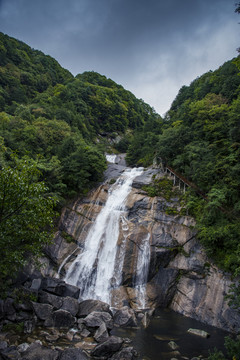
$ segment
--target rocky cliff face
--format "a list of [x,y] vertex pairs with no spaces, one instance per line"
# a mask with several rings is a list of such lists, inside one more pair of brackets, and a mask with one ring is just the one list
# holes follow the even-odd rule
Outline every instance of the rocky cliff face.
[[[196,238],[196,232],[194,228],[194,220],[188,216],[181,216],[181,206],[177,197],[166,200],[164,197],[149,197],[142,187],[151,183],[153,175],[159,177],[164,176],[156,169],[148,169],[140,176],[134,180],[133,186],[126,205],[127,211],[126,226],[121,228],[119,239],[119,243],[126,238],[126,254],[124,260],[122,279],[122,286],[113,290],[112,296],[114,306],[119,307],[127,304],[136,309],[139,305],[138,293],[133,286],[138,254],[146,237],[149,239],[151,251],[148,281],[146,287],[147,307],[155,308],[159,306],[168,307],[182,314],[223,329],[230,331],[237,331],[240,323],[240,317],[238,313],[229,307],[225,298],[231,283],[230,277],[219,270],[210,262]],[[119,175],[123,171],[124,167],[120,165],[112,164],[106,172],[106,182],[96,190],[91,192],[88,197],[70,204],[63,210],[59,227],[54,244],[48,247],[46,251],[50,260],[44,270],[44,275],[58,276],[57,271],[63,277],[66,270],[83,247],[86,235],[101,209],[105,204],[111,184]]]

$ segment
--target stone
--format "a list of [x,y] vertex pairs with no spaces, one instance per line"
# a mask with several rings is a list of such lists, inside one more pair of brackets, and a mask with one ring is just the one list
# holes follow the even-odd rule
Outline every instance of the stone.
[[109,304],[106,303],[99,300],[85,300],[79,303],[79,310],[77,316],[78,317],[84,317],[88,315],[92,312],[95,311],[100,311],[107,312],[111,314],[111,312]]
[[57,360],[59,355],[59,352],[55,350],[47,348],[36,342],[33,342],[26,351],[22,353],[22,360]]
[[101,343],[94,348],[92,352],[91,350],[91,356],[96,357],[106,357],[108,358],[112,356],[113,354],[121,349],[123,343],[123,339],[119,337],[115,336],[110,336],[109,339],[102,343]]
[[63,351],[59,358],[59,360],[87,360],[88,358],[82,350],[78,348],[68,348]]
[[58,296],[44,291],[40,291],[39,294],[38,301],[41,303],[49,304],[52,305],[54,309],[60,309],[63,303],[63,298],[62,298]]
[[30,345],[27,343],[23,343],[19,345],[18,344],[17,350],[19,353],[23,353],[24,352],[28,349]]
[[168,344],[169,347],[173,350],[175,350],[179,348],[179,347],[174,341],[170,341]]
[[34,279],[33,278],[32,283],[30,287],[31,290],[38,291],[40,289],[42,280],[41,278],[37,278],[39,279]]
[[75,317],[78,312],[79,308],[79,304],[77,300],[73,298],[68,296],[68,297],[63,298],[63,302],[61,308],[63,310],[65,310],[69,312]]
[[99,343],[106,341],[109,337],[109,334],[105,323],[102,323],[96,331],[94,335],[94,339]]
[[0,341],[0,351],[4,350],[8,347],[8,343],[5,341]]
[[82,337],[89,337],[91,334],[91,332],[85,328],[85,329],[82,330],[80,334]]
[[114,324],[123,327],[135,327],[137,326],[137,322],[135,314],[133,310],[127,307],[123,307],[116,312],[114,316]]
[[187,332],[191,334],[193,334],[204,338],[208,338],[210,336],[209,333],[208,333],[205,331],[199,329],[195,329],[189,328]]
[[91,313],[84,319],[83,323],[88,327],[91,328],[95,328],[101,326],[102,323],[105,323],[107,328],[110,329],[114,328],[113,327],[113,321],[112,317],[109,313],[105,312],[95,311]]
[[59,279],[47,277],[42,280],[42,289],[46,291],[63,297],[68,297],[66,296],[72,297],[78,299],[80,291],[80,289],[75,286],[68,284],[67,284],[63,281]]
[[17,360],[21,359],[21,356],[19,352],[17,351],[15,346],[10,346],[12,347],[9,347],[1,351],[0,354],[4,360]]
[[37,321],[36,317],[34,317],[28,320],[24,321],[24,332],[25,334],[29,334],[32,333],[35,328]]
[[131,360],[136,359],[138,354],[136,350],[132,347],[128,347],[124,348],[115,354],[109,359],[111,360]]
[[42,304],[34,302],[31,302],[35,313],[37,317],[41,320],[45,320],[51,317],[52,312],[53,310],[53,306],[49,304]]
[[69,328],[73,326],[75,322],[75,319],[68,311],[59,309],[61,310],[59,310],[54,311],[52,316],[53,320],[53,326],[59,328],[63,327],[64,328]]
[[79,298],[80,290],[79,288],[73,285],[68,284],[64,283],[57,285],[57,287],[55,293],[60,296],[65,297],[71,297],[77,299]]

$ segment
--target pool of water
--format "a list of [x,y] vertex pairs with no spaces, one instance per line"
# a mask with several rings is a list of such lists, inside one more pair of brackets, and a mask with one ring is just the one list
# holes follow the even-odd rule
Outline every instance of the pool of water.
[[[169,360],[172,358],[180,359],[185,357],[190,359],[194,357],[200,356],[207,358],[209,354],[209,350],[213,351],[215,347],[224,352],[224,337],[230,334],[214,327],[212,327],[204,324],[192,319],[185,317],[170,310],[158,309],[152,318],[149,325],[146,329],[142,328],[136,329],[128,329],[118,328],[113,330],[113,334],[118,336],[127,337],[132,340],[132,345],[139,353],[141,359],[150,360]],[[203,338],[196,335],[190,334],[186,331],[190,328],[204,330],[211,335],[207,338]],[[170,349],[168,344],[172,339],[178,346],[177,353]]]

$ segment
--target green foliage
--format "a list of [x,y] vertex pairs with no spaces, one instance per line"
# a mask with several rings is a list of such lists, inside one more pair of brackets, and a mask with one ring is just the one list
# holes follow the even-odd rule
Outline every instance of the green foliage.
[[225,339],[224,345],[226,349],[226,354],[227,352],[226,358],[221,351],[219,351],[215,348],[213,352],[211,352],[208,358],[208,360],[238,360],[240,357],[240,339],[234,339],[229,336],[228,335]]
[[39,174],[36,163],[27,158],[21,161],[15,158],[12,166],[3,167],[0,173],[0,242],[1,252],[0,273],[1,285],[10,276],[12,276],[28,261],[29,254],[38,256],[43,246],[51,241],[51,229],[53,226],[53,222],[55,199],[46,195],[48,190],[44,183],[38,181]]
[[[168,201],[172,199],[170,198],[179,197],[180,200],[180,198],[182,194],[181,193],[178,188],[174,187],[173,185],[173,181],[166,176],[163,177],[159,179],[155,178],[151,185],[145,185],[143,186],[143,190],[145,190],[150,197],[159,196],[163,197]],[[169,211],[171,212],[170,208]]]
[[74,77],[53,59],[17,40],[0,33],[0,129],[1,133],[0,146],[0,166],[9,161],[9,154],[13,151],[18,153],[19,157],[27,155],[35,159],[41,155],[38,165],[50,193],[57,195],[60,199],[86,193],[96,182],[101,181],[106,164],[103,154],[109,145],[107,140],[120,135],[122,139],[117,146],[119,151],[126,151],[131,139],[131,131],[141,128],[146,124],[150,129],[156,115],[153,109],[124,88],[113,81],[95,72],[85,72]]

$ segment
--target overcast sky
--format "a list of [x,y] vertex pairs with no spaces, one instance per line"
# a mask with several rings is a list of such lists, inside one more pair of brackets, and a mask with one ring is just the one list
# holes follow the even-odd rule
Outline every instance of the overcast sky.
[[182,85],[187,85],[198,76],[209,70],[214,70],[237,55],[236,49],[240,46],[239,26],[240,16],[234,13],[236,0],[0,0],[0,31],[23,41],[32,47],[52,56],[65,68],[69,70],[75,75],[82,72],[94,70],[114,80],[154,107],[156,111],[162,115],[168,110],[178,91]]

